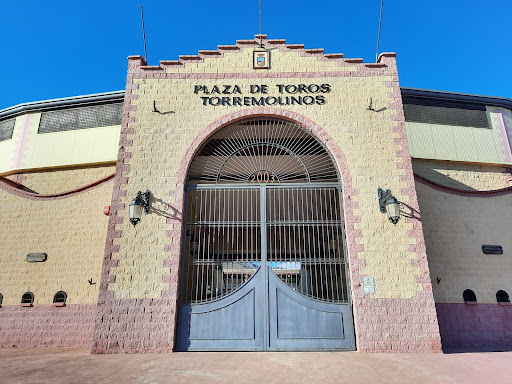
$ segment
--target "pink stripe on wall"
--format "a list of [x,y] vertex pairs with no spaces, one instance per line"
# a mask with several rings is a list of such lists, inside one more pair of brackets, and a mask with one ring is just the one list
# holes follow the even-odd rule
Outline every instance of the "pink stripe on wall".
[[492,118],[492,123],[493,127],[498,130],[498,136],[500,139],[502,154],[504,156],[503,161],[508,163],[512,163],[512,153],[511,149],[512,145],[512,120],[511,116],[507,116],[511,112],[504,109],[495,107],[489,107],[488,109],[491,114]]
[[1,306],[0,311],[0,347],[5,348],[61,347],[91,347],[97,304],[71,304],[64,307],[54,307],[50,305],[36,305],[32,307],[22,307],[18,305]]
[[33,114],[29,114],[18,117],[17,120],[22,120],[18,127],[15,126],[15,134],[13,138],[15,141],[15,146],[13,156],[11,160],[11,169],[22,169],[25,165],[26,154],[28,149],[28,144],[32,132],[33,124],[37,121],[37,116]]
[[462,303],[437,303],[436,307],[441,338],[444,351],[452,351],[456,350],[465,351],[489,351],[512,350],[512,306],[508,305],[492,304],[480,304],[470,305]]

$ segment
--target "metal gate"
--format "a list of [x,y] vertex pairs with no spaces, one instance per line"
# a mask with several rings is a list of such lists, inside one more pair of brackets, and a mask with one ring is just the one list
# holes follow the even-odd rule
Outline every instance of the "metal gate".
[[351,350],[355,348],[353,326],[345,252],[340,187],[328,185],[278,185],[260,184],[252,186],[195,186],[187,189],[186,214],[179,315],[177,350]]

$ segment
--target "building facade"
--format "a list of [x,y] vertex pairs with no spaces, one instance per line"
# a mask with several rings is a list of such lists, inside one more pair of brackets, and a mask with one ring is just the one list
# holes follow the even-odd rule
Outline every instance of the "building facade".
[[[510,299],[512,264],[509,219],[512,208],[512,100],[400,88],[395,54],[383,52],[375,64],[260,36],[252,40],[238,40],[235,44],[147,67],[141,56],[129,56],[126,91],[31,103],[0,111],[0,198],[4,206],[1,228],[0,332],[3,347],[87,346],[95,353],[204,350],[353,350],[383,352],[439,352],[443,349],[503,350],[512,348]],[[129,214],[134,202],[148,211],[138,220]],[[400,202],[400,217],[386,212],[386,203]]]

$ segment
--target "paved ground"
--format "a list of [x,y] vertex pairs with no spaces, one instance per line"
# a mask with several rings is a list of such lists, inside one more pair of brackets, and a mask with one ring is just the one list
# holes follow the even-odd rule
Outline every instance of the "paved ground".
[[477,353],[424,355],[420,354],[373,354],[354,352],[319,352],[201,353],[181,353],[130,355],[91,355],[84,349],[51,348],[45,349],[0,349],[0,384],[46,383],[57,384],[76,384],[98,383],[121,384],[142,383],[146,384],[161,383],[358,383],[372,384],[391,383],[423,384],[448,383],[465,383],[503,384],[512,383],[512,352]]

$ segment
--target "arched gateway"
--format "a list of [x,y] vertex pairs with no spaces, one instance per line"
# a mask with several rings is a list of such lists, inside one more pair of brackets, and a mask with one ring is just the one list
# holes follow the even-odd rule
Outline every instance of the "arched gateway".
[[355,345],[345,251],[340,179],[336,167],[326,148],[308,131],[298,124],[272,117],[261,117],[243,120],[224,127],[205,142],[192,161],[187,179],[179,318],[177,350],[285,350],[354,349]]

